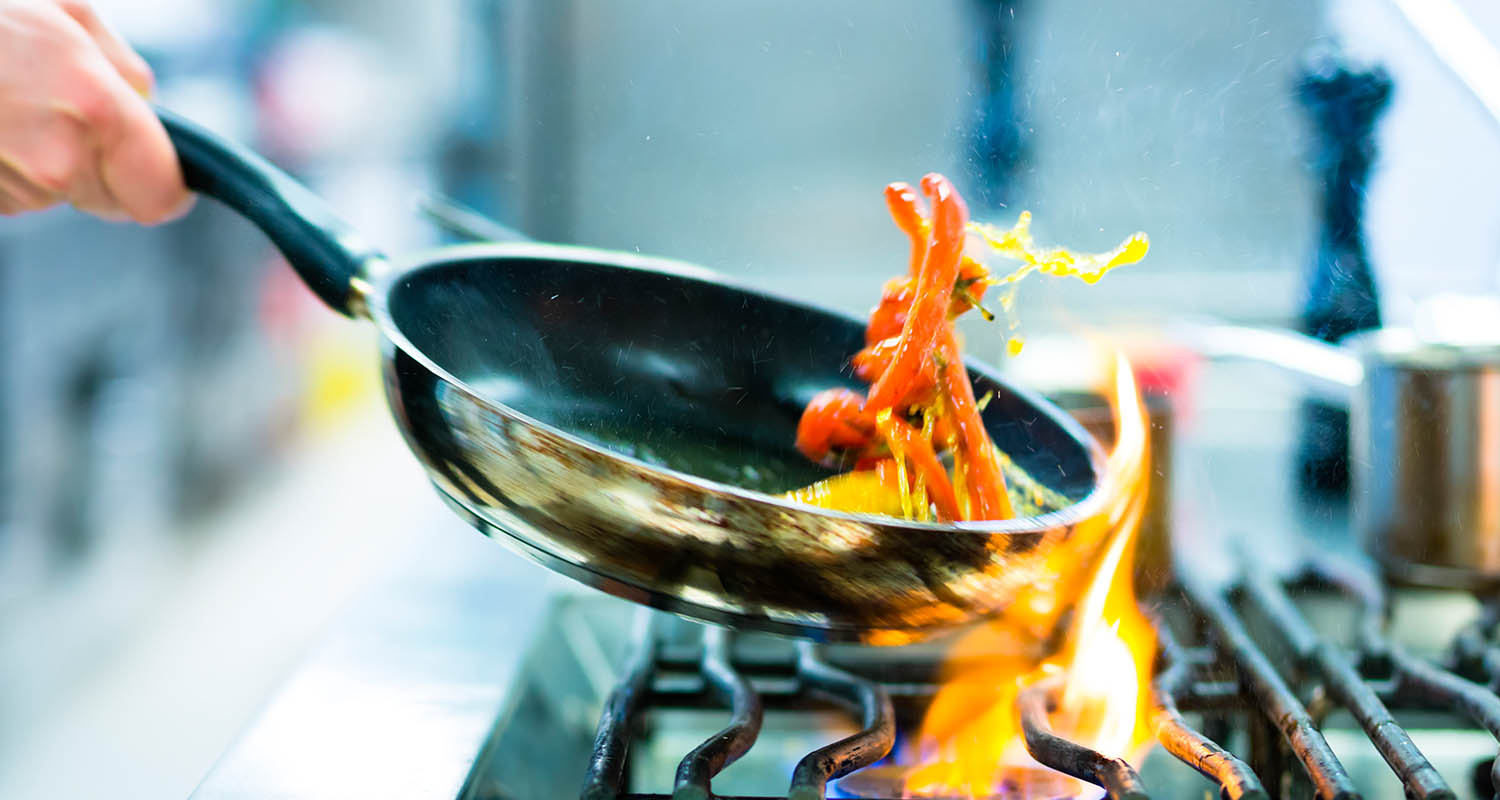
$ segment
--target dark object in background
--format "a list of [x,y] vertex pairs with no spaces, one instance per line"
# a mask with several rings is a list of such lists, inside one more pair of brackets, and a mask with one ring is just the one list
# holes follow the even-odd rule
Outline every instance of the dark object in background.
[[[1373,134],[1375,120],[1388,103],[1393,84],[1385,70],[1378,66],[1363,72],[1346,65],[1336,51],[1321,51],[1311,57],[1295,90],[1314,126],[1312,165],[1321,183],[1321,226],[1317,251],[1311,265],[1299,327],[1302,332],[1327,342],[1336,342],[1352,333],[1381,327],[1381,318],[1373,272],[1366,251],[1361,224],[1365,189],[1376,150]],[[1305,501],[1347,500],[1349,488],[1349,413],[1341,407],[1310,399],[1303,402],[1296,458],[1299,493]]]
[[1026,149],[1021,116],[1020,73],[1016,56],[1017,34],[1023,24],[1016,14],[1023,0],[972,0],[970,16],[974,21],[977,70],[971,126],[966,151],[966,162],[971,174],[972,200],[980,209],[993,211],[1005,207]]

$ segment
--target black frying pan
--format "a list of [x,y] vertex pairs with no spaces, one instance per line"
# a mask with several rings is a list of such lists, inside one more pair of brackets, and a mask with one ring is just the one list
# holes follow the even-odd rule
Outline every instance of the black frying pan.
[[1101,506],[1099,448],[1058,408],[975,367],[976,391],[996,390],[984,418],[999,448],[1072,503],[1040,517],[945,525],[825,511],[772,496],[827,475],[792,447],[800,411],[815,392],[837,385],[857,386],[845,368],[863,342],[863,324],[851,317],[741,287],[697,267],[635,255],[539,244],[455,246],[392,263],[337,217],[312,192],[249,151],[163,111],[189,187],[229,205],[264,231],[310,288],[335,311],[373,321],[381,331],[386,392],[395,420],[443,497],[475,527],[553,569],[620,596],[719,623],[832,639],[896,642],[1004,609],[1020,588],[1047,578],[1045,557]]

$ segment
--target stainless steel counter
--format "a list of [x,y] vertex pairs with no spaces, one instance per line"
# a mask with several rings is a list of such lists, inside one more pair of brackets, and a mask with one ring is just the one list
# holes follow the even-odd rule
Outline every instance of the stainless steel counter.
[[194,798],[456,798],[484,739],[500,712],[525,648],[534,637],[547,598],[558,589],[552,576],[450,519],[439,519],[426,547],[398,574],[366,591],[349,609],[326,642],[298,669],[197,788]]

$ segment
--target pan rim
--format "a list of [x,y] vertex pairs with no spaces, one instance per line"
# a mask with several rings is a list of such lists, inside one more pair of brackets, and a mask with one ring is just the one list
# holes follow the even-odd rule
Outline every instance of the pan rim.
[[502,259],[530,259],[560,261],[628,269],[704,282],[851,320],[849,314],[802,299],[750,285],[701,266],[673,259],[583,246],[525,242],[455,244],[415,252],[390,262],[390,268],[374,278],[366,302],[370,317],[386,340],[479,406],[568,442],[595,455],[705,491],[774,507],[791,514],[932,534],[941,532],[1016,535],[1037,534],[1078,523],[1097,514],[1105,503],[1106,458],[1101,444],[1075,420],[1034,391],[1000,378],[987,365],[965,358],[965,365],[1017,394],[1083,446],[1096,478],[1087,494],[1067,506],[1041,515],[1008,519],[950,523],[922,522],[881,515],[825,509],[647,462],[603,446],[560,427],[546,423],[508,405],[491,400],[427,356],[407,338],[390,314],[388,299],[399,283],[421,272],[434,271],[464,263]]

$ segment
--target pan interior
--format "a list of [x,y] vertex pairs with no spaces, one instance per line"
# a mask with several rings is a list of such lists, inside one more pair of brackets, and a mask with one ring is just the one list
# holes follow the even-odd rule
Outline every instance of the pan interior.
[[[656,465],[758,491],[779,492],[805,485],[831,473],[803,458],[792,445],[800,412],[814,393],[836,385],[864,388],[848,371],[849,357],[863,345],[863,325],[848,317],[704,279],[585,261],[512,256],[462,258],[410,270],[393,283],[386,298],[391,321],[414,348],[484,397],[574,435]],[[997,390],[984,416],[996,444],[1029,473],[1074,502],[1086,495],[1096,481],[1092,464],[1074,426],[1064,424],[1030,394],[1006,388],[991,377],[976,372],[976,391]]]

